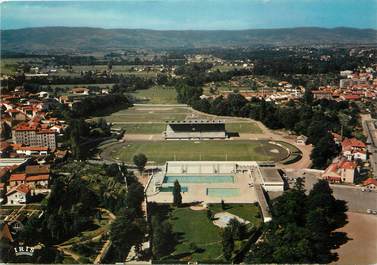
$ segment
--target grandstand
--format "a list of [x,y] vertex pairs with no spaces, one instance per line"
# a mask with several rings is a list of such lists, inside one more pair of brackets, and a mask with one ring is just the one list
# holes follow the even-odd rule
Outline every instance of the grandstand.
[[225,122],[222,120],[199,120],[195,120],[173,121],[166,121],[167,124],[165,133],[165,139],[170,140],[193,140],[216,139],[225,139],[227,136],[225,128]]

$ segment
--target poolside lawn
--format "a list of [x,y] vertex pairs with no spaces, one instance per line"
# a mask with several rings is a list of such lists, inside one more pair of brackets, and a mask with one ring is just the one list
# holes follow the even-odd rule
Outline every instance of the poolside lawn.
[[251,225],[258,226],[261,224],[261,219],[258,206],[255,204],[227,204],[225,200],[225,210],[222,209],[221,204],[211,204],[210,203],[209,208],[213,213],[214,214],[225,211],[230,213],[236,215],[245,220],[250,221]]
[[[188,207],[176,208],[165,205],[160,207],[168,207],[170,213],[166,217],[172,223],[173,231],[178,238],[178,243],[172,253],[164,258],[165,261],[169,261],[178,260],[187,262],[188,261],[193,261],[206,262],[210,261],[215,262],[224,262],[222,248],[222,229],[213,224],[213,221],[208,219],[206,210],[193,211]],[[257,206],[253,204],[228,204],[226,211],[227,211],[251,222],[251,225],[259,225],[261,221],[260,217],[258,217],[259,210]],[[215,213],[223,211],[220,204],[214,204],[209,206],[213,213]],[[235,241],[235,249],[239,249],[241,247],[242,241]],[[197,247],[197,251],[192,249],[193,243]],[[157,208],[157,212],[164,211],[163,209]]]
[[[175,208],[172,212],[172,216],[171,220],[173,227],[173,231],[179,235],[179,243],[174,251],[168,259],[173,259],[178,256],[182,258],[183,254],[187,252],[187,256],[182,259],[191,259],[197,261],[204,261],[209,260],[218,261],[222,261],[221,230],[220,228],[216,226],[207,218],[206,211],[194,211],[187,207],[183,208]],[[190,243],[194,243],[201,251],[193,253],[190,247]]]

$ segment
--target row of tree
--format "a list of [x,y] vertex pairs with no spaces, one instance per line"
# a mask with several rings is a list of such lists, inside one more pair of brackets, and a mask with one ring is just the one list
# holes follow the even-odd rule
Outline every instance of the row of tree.
[[337,254],[331,251],[347,241],[346,234],[335,230],[344,226],[347,221],[346,210],[347,212],[346,202],[335,199],[327,181],[321,180],[313,186],[312,190],[306,196],[302,179],[298,179],[295,188],[286,192],[274,201],[272,207],[272,221],[264,225],[262,238],[252,248],[246,259],[246,263],[305,263],[310,264],[315,263],[322,264],[329,263],[336,260]]
[[191,105],[194,108],[204,112],[221,116],[234,116],[251,118],[262,122],[268,127],[272,129],[286,129],[294,132],[299,135],[303,134],[309,137],[309,143],[312,143],[315,147],[312,154],[313,167],[320,168],[325,167],[339,151],[339,147],[336,145],[330,132],[342,133],[343,136],[350,137],[354,128],[358,121],[359,108],[355,103],[344,101],[339,102],[332,100],[323,99],[314,101],[311,93],[309,90],[305,93],[304,98],[301,102],[290,101],[285,105],[277,105],[272,102],[268,102],[263,99],[253,98],[249,101],[244,98],[240,93],[231,93],[225,98],[221,96],[211,100],[199,98],[203,92],[201,87],[195,87],[184,85],[176,87],[178,102]]

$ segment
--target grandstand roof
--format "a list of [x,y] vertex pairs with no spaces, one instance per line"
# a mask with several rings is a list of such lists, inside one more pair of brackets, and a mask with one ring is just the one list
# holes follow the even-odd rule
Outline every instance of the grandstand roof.
[[178,121],[166,121],[166,123],[173,124],[223,124],[226,122],[223,120],[215,120],[197,119],[186,119],[188,120]]

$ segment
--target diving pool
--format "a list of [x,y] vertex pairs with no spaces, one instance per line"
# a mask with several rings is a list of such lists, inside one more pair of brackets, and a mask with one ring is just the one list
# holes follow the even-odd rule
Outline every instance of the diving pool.
[[238,188],[207,188],[207,192],[206,190],[207,196],[214,197],[235,197],[240,195],[240,189]]
[[163,183],[173,183],[177,180],[181,183],[234,183],[234,176],[219,176],[213,175],[215,176],[165,176]]

